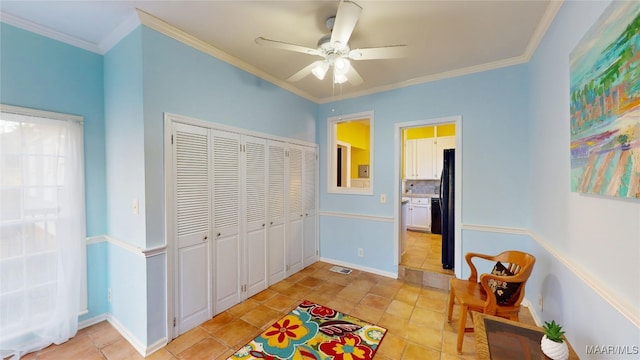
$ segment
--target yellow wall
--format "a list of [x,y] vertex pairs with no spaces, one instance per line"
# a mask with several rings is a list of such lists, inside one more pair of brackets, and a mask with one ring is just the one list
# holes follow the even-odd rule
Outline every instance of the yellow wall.
[[358,120],[339,123],[336,130],[338,140],[351,144],[351,178],[358,178],[358,165],[369,165],[370,155],[370,128],[368,119],[363,119],[363,121]]

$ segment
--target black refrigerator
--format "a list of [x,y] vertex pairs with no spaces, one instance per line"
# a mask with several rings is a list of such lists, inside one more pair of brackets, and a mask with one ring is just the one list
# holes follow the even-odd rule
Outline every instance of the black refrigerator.
[[442,267],[445,269],[454,269],[454,235],[455,231],[454,227],[455,223],[454,218],[455,188],[455,149],[444,149],[443,166],[440,183],[440,194],[441,202],[440,206],[441,216],[442,246]]

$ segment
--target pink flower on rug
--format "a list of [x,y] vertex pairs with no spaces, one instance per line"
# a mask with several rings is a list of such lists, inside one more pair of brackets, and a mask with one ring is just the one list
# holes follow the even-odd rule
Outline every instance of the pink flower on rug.
[[308,309],[307,311],[313,316],[318,318],[331,319],[337,315],[337,311],[332,309],[315,303],[308,300],[306,300],[300,304],[300,307]]
[[322,352],[333,357],[335,360],[371,360],[373,356],[371,348],[361,345],[361,339],[358,337],[351,334],[348,334],[343,337],[323,343],[319,347]]
[[330,308],[319,305],[318,305],[312,308],[309,311],[313,316],[321,318],[330,319],[335,317],[337,313],[336,311]]

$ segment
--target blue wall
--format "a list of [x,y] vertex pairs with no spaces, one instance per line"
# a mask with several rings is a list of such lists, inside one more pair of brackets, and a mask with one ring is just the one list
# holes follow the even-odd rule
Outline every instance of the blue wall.
[[[570,193],[569,64],[570,53],[609,5],[610,1],[588,2],[569,1],[564,3],[529,64],[530,120],[529,142],[531,147],[531,173],[538,180],[532,182],[531,192],[532,198],[530,228],[532,236],[531,250],[540,259],[529,284],[530,293],[535,294],[531,300],[541,319],[547,321],[554,319],[562,323],[570,340],[580,356],[584,357],[585,345],[640,345],[640,335],[640,204],[638,200]],[[638,354],[630,356],[604,356],[587,358],[637,358]],[[543,296],[543,309],[537,305],[537,295]],[[638,6],[638,2],[618,2],[626,4]]]
[[104,234],[106,230],[105,218],[106,208],[105,177],[103,85],[103,58],[99,55],[13,27],[4,23],[0,23],[0,103],[42,110],[83,116],[84,120],[84,138],[86,213],[87,235],[91,236]]
[[[520,65],[491,71],[418,85],[343,101],[320,105],[318,128],[320,151],[320,210],[325,211],[388,217],[394,217],[394,196],[400,190],[394,188],[394,180],[401,175],[394,173],[394,126],[398,123],[462,115],[462,128],[457,130],[462,139],[462,223],[521,228],[528,227],[530,198],[527,190],[530,186],[529,166],[526,160],[529,156],[527,103],[526,68]],[[374,110],[374,162],[373,167],[374,195],[353,195],[327,194],[327,175],[327,118],[361,112]],[[340,229],[344,220],[331,216],[322,216],[320,230],[321,257],[395,273],[397,266],[393,257],[394,241],[394,223],[383,220],[375,227],[367,224],[370,220],[351,219],[349,226],[357,231],[334,231],[328,229]],[[379,194],[386,194],[390,200],[385,205],[379,202]],[[360,258],[354,256],[358,247],[362,247],[366,255]],[[463,247],[468,238],[472,241],[474,232],[463,237]],[[353,241],[353,232],[365,241]]]
[[[106,176],[105,159],[103,71],[103,57],[99,55],[13,27],[0,22],[0,103],[48,111],[78,115],[83,116],[84,124],[85,194],[86,198],[86,231],[88,237],[105,234],[107,200],[105,181]],[[106,261],[105,246],[97,244],[87,246],[88,290],[88,313],[80,319],[86,319],[106,313]]]

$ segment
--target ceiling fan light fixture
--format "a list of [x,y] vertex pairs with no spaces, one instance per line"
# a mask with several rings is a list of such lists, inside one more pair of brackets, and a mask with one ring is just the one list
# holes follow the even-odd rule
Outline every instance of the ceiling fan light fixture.
[[335,70],[339,73],[344,74],[348,71],[350,64],[349,60],[340,57],[336,59],[335,58],[334,65]]
[[323,80],[329,68],[329,64],[325,61],[318,61],[312,70],[312,74],[318,78],[319,80]]
[[342,74],[335,71],[334,72],[334,83],[337,84],[342,84],[348,81],[346,74]]

